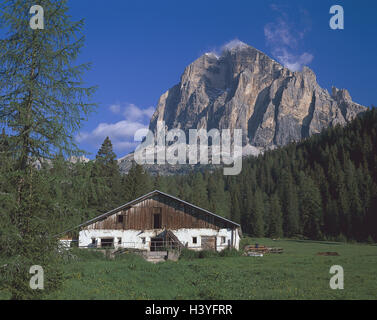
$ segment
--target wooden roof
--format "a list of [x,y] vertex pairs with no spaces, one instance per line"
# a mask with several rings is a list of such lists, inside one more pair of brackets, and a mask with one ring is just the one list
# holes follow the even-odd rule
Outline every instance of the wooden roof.
[[215,214],[205,209],[199,207],[193,204],[187,202],[171,195],[165,193],[158,190],[154,190],[154,191],[148,193],[119,207],[118,207],[100,215],[81,224],[74,228],[79,228],[93,223],[117,212],[121,210],[125,209],[146,199],[152,197],[156,195],[162,195],[171,199],[173,199],[194,208],[199,210],[205,213],[216,217],[221,220],[225,221],[235,226],[239,227],[241,226],[237,223],[225,218]]

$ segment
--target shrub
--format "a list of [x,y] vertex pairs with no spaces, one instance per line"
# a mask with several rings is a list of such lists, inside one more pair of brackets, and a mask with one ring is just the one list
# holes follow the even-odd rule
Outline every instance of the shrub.
[[261,244],[259,242],[264,240],[260,239],[249,237],[245,237],[241,239],[239,247],[241,251],[242,250],[248,245],[255,245],[257,243]]
[[100,259],[101,260],[105,260],[106,258],[103,252],[101,252],[95,249],[85,249],[75,248],[71,248],[70,251],[72,254],[73,255],[77,257],[77,260],[81,261],[96,260]]
[[179,259],[189,260],[198,259],[208,258],[217,257],[219,256],[218,252],[212,250],[208,250],[196,251],[184,248],[183,250],[182,248],[181,254]]
[[180,255],[179,259],[186,260],[192,260],[198,258],[198,252],[185,248],[183,248]]
[[194,251],[194,250],[187,249],[183,249],[182,251],[179,259],[189,260],[198,259],[210,258],[221,257],[232,257],[241,256],[242,254],[243,253],[233,248],[230,249],[228,248],[225,249],[219,252],[211,250]]
[[241,256],[242,254],[242,252],[237,250],[234,248],[227,248],[223,250],[219,253],[219,256],[224,257],[234,257]]
[[199,251],[198,256],[198,258],[208,258],[217,257],[219,256],[218,252],[211,250],[201,250],[203,251]]
[[245,237],[241,239],[240,244],[240,248],[243,249],[246,245],[250,245],[255,244],[256,241],[254,241],[256,240],[249,237]]

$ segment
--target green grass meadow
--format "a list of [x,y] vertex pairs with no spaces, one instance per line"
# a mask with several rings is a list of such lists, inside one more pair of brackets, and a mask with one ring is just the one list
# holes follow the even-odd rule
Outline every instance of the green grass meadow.
[[[78,252],[73,250],[77,258],[64,265],[65,280],[62,288],[46,297],[48,299],[195,299],[229,299],[233,300],[264,299],[377,299],[377,245],[350,244],[293,240],[244,239],[242,244],[257,242],[262,245],[284,248],[284,254],[270,254],[262,257],[230,256],[226,257],[212,256],[201,258],[188,256],[176,262],[170,261],[152,264],[133,254],[125,254],[113,260],[107,260],[102,253],[82,249]],[[341,265],[344,269],[344,290],[332,290],[328,284],[333,275],[329,273],[331,265]],[[340,256],[318,256],[317,252],[337,252]],[[7,299],[7,293],[0,291],[0,298]]]

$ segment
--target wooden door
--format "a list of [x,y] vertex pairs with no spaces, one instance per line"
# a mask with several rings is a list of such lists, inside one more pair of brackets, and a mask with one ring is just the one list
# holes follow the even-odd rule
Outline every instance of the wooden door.
[[216,237],[214,236],[202,236],[201,239],[201,248],[204,250],[216,250]]

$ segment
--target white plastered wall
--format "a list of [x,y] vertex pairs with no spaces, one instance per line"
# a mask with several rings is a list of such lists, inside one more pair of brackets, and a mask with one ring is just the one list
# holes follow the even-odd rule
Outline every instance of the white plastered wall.
[[[149,250],[151,238],[155,237],[160,234],[163,230],[116,230],[86,229],[79,232],[79,247],[91,247],[100,246],[101,238],[114,238],[114,246],[117,247],[133,248],[145,250]],[[218,230],[210,229],[200,229],[191,228],[185,229],[170,230],[175,234],[182,244],[193,250],[201,250],[201,236],[216,236],[216,245],[218,252],[228,247],[228,244],[232,244],[232,229],[222,229]],[[233,246],[237,249],[239,249],[239,243],[240,239],[238,229],[233,229]],[[92,239],[95,239],[96,245],[92,245]],[[194,236],[197,240],[197,244],[193,243]],[[143,243],[143,238],[145,239],[145,243]]]

